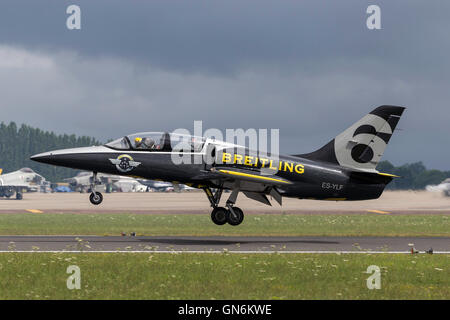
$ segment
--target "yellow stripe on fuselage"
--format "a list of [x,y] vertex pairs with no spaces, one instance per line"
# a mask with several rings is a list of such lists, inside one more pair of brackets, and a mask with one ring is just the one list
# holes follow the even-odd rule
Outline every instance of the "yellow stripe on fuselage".
[[221,172],[228,174],[241,176],[259,179],[269,181],[273,181],[288,184],[290,184],[291,183],[283,180],[268,177],[258,176],[260,175],[255,175],[239,172],[227,170],[218,170]]

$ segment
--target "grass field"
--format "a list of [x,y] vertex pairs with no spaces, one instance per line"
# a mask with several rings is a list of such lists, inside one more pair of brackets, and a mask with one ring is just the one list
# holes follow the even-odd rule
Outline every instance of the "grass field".
[[214,235],[285,236],[430,236],[450,236],[450,215],[381,215],[377,214],[357,215],[247,215],[242,225],[235,227],[227,225],[219,226],[214,225],[208,215],[163,215],[109,214],[44,214],[25,213],[21,214],[0,214],[0,235],[52,235],[56,234],[75,235],[118,235],[122,232],[135,232],[139,235],[166,235],[203,236]]
[[[406,255],[361,253],[357,254],[236,254],[229,253],[211,254],[108,253],[11,253],[0,253],[0,299],[450,299],[450,255]],[[39,234],[111,235],[134,231],[139,235],[174,235],[307,236],[450,236],[450,215],[247,215],[243,224],[237,227],[213,225],[208,215],[64,214],[24,214],[0,214],[0,235]],[[369,265],[378,265],[382,270],[380,290],[369,290],[366,285],[367,274],[366,270]],[[66,288],[67,268],[72,264],[81,268],[81,289],[70,290]]]
[[[263,254],[257,255],[224,253],[220,254],[160,254],[150,253],[134,254],[116,253],[112,254],[90,253],[71,254],[65,253],[0,253],[0,299],[450,299],[450,255],[336,254],[317,255],[313,254]],[[378,265],[381,269],[381,289],[368,290],[365,280],[370,276],[365,271],[369,265]],[[81,289],[67,290],[66,281],[69,276],[66,272],[68,265],[77,265],[81,271]]]

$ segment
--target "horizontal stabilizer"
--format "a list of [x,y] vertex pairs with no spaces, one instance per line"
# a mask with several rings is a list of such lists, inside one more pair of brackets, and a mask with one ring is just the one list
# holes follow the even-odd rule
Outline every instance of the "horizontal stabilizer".
[[355,179],[359,181],[360,183],[373,184],[384,184],[386,185],[391,182],[394,178],[398,177],[398,176],[386,173],[372,172],[353,171],[350,174],[351,179]]

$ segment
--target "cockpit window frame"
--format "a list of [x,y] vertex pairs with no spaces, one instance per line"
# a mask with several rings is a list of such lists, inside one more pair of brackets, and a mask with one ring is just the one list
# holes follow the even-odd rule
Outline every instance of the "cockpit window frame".
[[133,149],[132,144],[129,138],[127,137],[129,136],[124,136],[124,138],[126,141],[128,145],[129,150],[132,150]]
[[[158,152],[171,152],[172,150],[170,147],[170,134],[167,132],[143,132],[131,134],[126,136],[129,143],[131,147],[129,151]],[[143,139],[149,138],[153,143],[151,148],[136,148],[135,144],[131,141],[134,141],[130,138],[136,137],[135,138],[139,137]],[[167,144],[167,136],[169,139]],[[155,147],[158,146],[159,148]]]
[[[182,151],[174,151],[173,139],[176,136],[188,138],[185,140],[197,141],[201,141],[200,145],[201,147],[196,150],[194,149],[185,153],[193,153],[202,152],[204,146],[206,142],[206,138],[186,134],[186,135],[176,133],[168,132],[142,132],[140,133],[135,133],[128,135],[124,136],[121,140],[117,139],[106,144],[103,145],[113,150],[126,151],[149,152],[184,152]],[[162,148],[158,149],[146,149],[136,148],[132,142],[131,143],[130,137],[139,136],[145,137],[146,136],[150,136],[152,135],[156,135],[160,136],[160,142],[158,145]],[[123,140],[127,143],[127,148],[120,148],[109,145],[113,142]]]
[[[116,139],[112,141],[105,144],[104,145],[104,146],[114,150],[127,151],[128,151],[132,150],[130,141],[129,140],[127,136],[124,136],[124,137]],[[120,148],[112,146],[111,143],[118,141],[120,140],[121,141],[125,141],[128,146],[127,148]]]

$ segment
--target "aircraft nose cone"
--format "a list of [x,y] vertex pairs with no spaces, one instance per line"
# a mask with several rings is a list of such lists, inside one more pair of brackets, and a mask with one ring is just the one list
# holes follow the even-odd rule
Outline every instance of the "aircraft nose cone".
[[50,163],[53,157],[51,153],[49,152],[44,152],[46,153],[42,153],[31,156],[30,159],[37,162],[46,163]]

